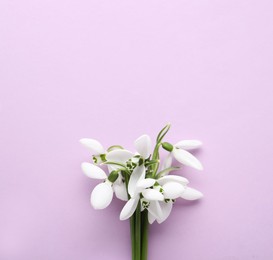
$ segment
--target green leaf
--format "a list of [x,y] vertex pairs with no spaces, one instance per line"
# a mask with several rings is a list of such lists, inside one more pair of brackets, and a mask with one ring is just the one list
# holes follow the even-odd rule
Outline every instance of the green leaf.
[[157,140],[157,143],[160,143],[169,130],[171,126],[171,124],[167,124],[159,133],[156,140]]

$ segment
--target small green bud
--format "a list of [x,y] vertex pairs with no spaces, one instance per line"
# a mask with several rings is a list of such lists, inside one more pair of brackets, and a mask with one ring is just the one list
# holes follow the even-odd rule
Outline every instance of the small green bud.
[[170,152],[172,152],[173,148],[173,145],[167,142],[163,142],[165,143],[162,143],[162,147],[166,150]]
[[117,171],[112,171],[108,177],[108,180],[113,183],[116,181],[119,175]]

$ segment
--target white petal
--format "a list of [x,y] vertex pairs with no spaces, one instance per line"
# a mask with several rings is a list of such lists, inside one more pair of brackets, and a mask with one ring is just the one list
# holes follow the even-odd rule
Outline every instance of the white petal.
[[192,188],[187,187],[184,191],[181,196],[181,198],[188,200],[195,200],[199,199],[203,197],[203,194],[199,191],[196,190]]
[[160,206],[161,206],[162,214],[161,218],[156,220],[158,221],[157,222],[160,224],[166,220],[169,216],[171,212],[173,205],[173,203],[171,202],[159,202]]
[[105,152],[105,151],[102,145],[101,144],[101,143],[94,139],[86,138],[82,138],[84,139],[80,139],[80,143],[84,146],[90,150],[95,154],[93,155],[104,154]]
[[148,214],[148,218],[149,224],[153,224],[156,219],[154,216],[155,215],[152,215],[149,211]]
[[203,167],[199,160],[193,156],[193,155],[186,151],[182,149],[174,148],[172,152],[176,160],[185,165],[190,166],[198,170],[203,170]]
[[137,207],[139,199],[139,197],[135,197],[137,198],[131,198],[125,205],[122,210],[120,214],[120,220],[125,220],[131,217],[135,211]]
[[163,194],[158,191],[159,190],[151,189],[144,189],[146,190],[142,191],[142,196],[143,194],[144,198],[150,201],[155,201],[153,200],[159,201],[163,201],[164,199],[164,198]]
[[[109,152],[106,156],[107,161],[114,162],[116,162],[124,164],[131,158],[135,155],[134,154],[127,150],[121,149],[119,150],[114,150]],[[114,165],[112,165],[112,167],[117,167]]]
[[116,197],[121,200],[126,201],[128,200],[128,197],[126,187],[124,183],[118,184],[115,182],[113,185],[113,187]]
[[113,190],[110,184],[108,183],[101,183],[97,185],[92,192],[91,197],[91,202],[92,206],[96,209],[103,209],[107,207],[111,202],[113,197]]
[[148,158],[151,153],[151,148],[152,144],[151,139],[148,135],[141,135],[135,142],[135,147],[138,153],[144,158]]
[[[172,161],[172,157],[171,153],[169,153],[162,164],[162,165],[160,169],[160,171],[164,170],[171,167]],[[166,171],[165,175],[168,174]]]
[[198,140],[183,140],[175,144],[175,147],[182,149],[189,150],[196,149],[202,146],[202,142]]
[[167,199],[175,199],[181,196],[183,193],[185,189],[186,188],[182,185],[176,182],[168,182],[162,186],[163,190],[164,197]]
[[148,212],[153,215],[156,219],[161,219],[162,217],[162,213],[163,215],[159,202],[157,201],[151,201],[148,208]]
[[156,180],[151,178],[148,178],[141,180],[137,182],[137,187],[136,187],[139,192],[140,192],[145,189],[150,187],[153,186]]
[[137,183],[145,178],[145,168],[143,164],[141,166],[137,166],[133,171],[130,177],[128,185],[128,191],[131,197],[134,197],[136,194]]
[[82,170],[86,176],[87,176],[94,179],[106,179],[107,177],[106,173],[100,168],[97,166],[87,162],[83,162],[81,165]]
[[186,185],[190,182],[187,179],[181,176],[175,175],[166,175],[168,176],[164,176],[158,179],[157,181],[161,186],[165,184],[170,181],[179,183],[183,185]]

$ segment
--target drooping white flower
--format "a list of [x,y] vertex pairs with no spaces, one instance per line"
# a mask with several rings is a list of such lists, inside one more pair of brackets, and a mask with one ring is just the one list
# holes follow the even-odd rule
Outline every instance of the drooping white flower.
[[183,164],[194,168],[198,170],[203,170],[203,167],[201,163],[197,158],[187,151],[188,150],[199,148],[202,144],[200,141],[196,140],[183,140],[173,145],[172,145],[168,143],[163,143],[162,146],[171,153],[176,160]]
[[129,218],[132,216],[136,209],[140,198],[140,194],[142,193],[143,197],[148,200],[158,200],[162,201],[164,198],[162,194],[158,191],[153,189],[149,189],[149,187],[153,186],[156,180],[155,179],[147,178],[145,180],[145,168],[143,164],[141,166],[137,166],[133,171],[130,177],[130,179],[128,185],[128,192],[130,196],[130,198],[123,208],[120,214],[120,220],[124,220]]
[[90,200],[91,204],[94,208],[95,209],[103,209],[107,207],[111,203],[113,196],[113,191],[112,184],[108,179],[106,174],[102,169],[97,166],[87,162],[81,163],[81,167],[83,171],[86,176],[95,179],[104,180],[104,182],[97,185],[93,190],[91,194]]
[[161,223],[167,219],[172,209],[173,200],[179,198],[182,194],[185,188],[184,188],[188,181],[187,179],[180,176],[172,175],[167,175],[169,176],[164,176],[156,180],[157,184],[157,185],[153,187],[155,190],[159,190],[164,197],[164,201],[146,201],[147,204],[148,216],[149,223],[152,224],[155,220],[159,223]]
[[130,198],[124,206],[120,214],[120,220],[124,220],[130,218],[133,214],[137,207],[139,199],[139,192],[136,192],[137,183],[145,178],[145,169],[144,165],[140,166],[137,166],[133,171],[130,177],[130,179],[128,185],[128,192],[130,196]]
[[[124,149],[120,146],[112,146],[111,149],[105,150],[101,143],[98,141],[94,139],[86,138],[82,138],[81,140],[80,138],[80,143],[91,151],[93,156],[93,160],[95,161],[95,164],[99,164],[103,163],[103,162],[100,157],[101,155],[105,155],[105,160],[111,161],[112,162],[125,164],[127,160],[133,156],[133,153]],[[121,200],[126,201],[128,200],[128,196],[127,194],[126,187],[123,181],[120,172],[118,178],[112,185],[112,187],[114,191],[117,198]],[[120,168],[120,166],[109,164],[111,165],[107,165],[109,172],[111,172]],[[98,170],[97,171],[101,170],[102,171],[98,166],[94,171]],[[96,188],[94,195],[98,192]],[[107,181],[104,182],[109,184]],[[99,189],[103,189],[103,187]]]
[[[107,160],[114,162],[123,163],[125,163],[128,159],[132,157],[133,155],[134,154],[129,151],[124,149],[120,146],[118,145],[112,146],[106,150],[104,148],[100,142],[94,139],[86,138],[82,138],[81,140],[80,138],[80,143],[91,151],[93,156],[93,160],[95,164],[99,164],[103,163]],[[117,166],[109,165],[108,164],[108,168],[110,172],[118,168]]]
[[171,212],[173,206],[173,202],[171,200],[169,201],[151,201],[147,209],[148,211],[148,220],[151,225],[155,220],[160,224],[166,220],[169,216]]
[[[135,155],[131,152],[127,150],[123,149],[116,149],[118,150],[113,150],[107,153],[106,156],[106,161],[111,162],[117,163],[125,165],[127,164],[125,163]],[[112,168],[110,169],[114,169],[113,170],[121,168],[121,166],[113,164],[109,166]]]
[[136,150],[140,155],[141,156],[145,159],[147,159],[151,154],[152,146],[152,142],[150,136],[149,136],[145,134],[136,139],[134,143]]
[[[151,223],[155,220],[157,220],[159,224],[166,220],[170,213],[172,208],[172,199],[176,199],[180,197],[183,193],[188,182],[187,179],[180,176],[172,175],[164,176],[157,180],[149,178],[145,179],[145,174],[142,167],[142,173],[139,167],[131,176],[128,187],[129,195],[130,193],[131,198],[125,205],[120,215],[120,219],[123,220],[127,219],[132,216],[137,207],[140,196],[141,193],[143,197],[142,202],[142,210],[147,209],[150,223]],[[152,186],[157,182],[158,183],[156,186]]]
[[165,199],[169,199],[173,200],[178,198],[180,197],[187,200],[195,200],[199,199],[203,197],[203,194],[195,189],[188,187],[189,181],[185,178],[181,176],[173,175],[166,175],[168,176],[164,176],[157,180],[157,181],[161,186],[163,190],[163,194]]
[[146,206],[148,213],[148,220],[151,225],[155,220],[159,223],[164,222],[169,216],[173,206],[173,203],[176,199],[181,198],[188,200],[196,200],[202,198],[203,194],[200,192],[187,186],[189,182],[187,179],[181,176],[173,175],[167,175],[160,178],[155,181],[159,184],[153,188],[160,189],[164,197],[164,201],[153,201],[149,202],[145,201],[148,206]]

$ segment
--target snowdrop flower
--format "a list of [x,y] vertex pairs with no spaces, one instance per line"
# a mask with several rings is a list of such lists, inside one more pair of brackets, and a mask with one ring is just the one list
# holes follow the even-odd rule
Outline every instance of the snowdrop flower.
[[[116,149],[107,153],[105,159],[106,157],[106,161],[111,162],[117,163],[125,165],[127,164],[125,163],[135,155],[131,152],[127,150],[123,149]],[[114,169],[117,169],[121,167],[118,165],[113,164],[113,165],[110,166]]]
[[163,201],[164,197],[163,196],[159,191],[152,189],[146,189],[148,188],[154,185],[154,184],[156,180],[155,179],[147,178],[145,180],[145,168],[143,164],[141,166],[137,166],[131,175],[128,185],[128,192],[130,196],[130,198],[123,208],[120,214],[120,220],[124,220],[130,218],[133,214],[137,208],[140,197],[141,192],[143,196],[143,197],[147,199],[148,200],[156,200]]
[[190,153],[186,150],[190,150],[198,148],[203,144],[200,141],[196,140],[184,140],[179,142],[174,145],[171,144],[166,142],[162,143],[162,147],[166,150],[170,152],[176,160],[183,164],[194,168],[198,170],[203,170],[203,167],[200,161]]
[[185,178],[181,176],[173,175],[167,175],[169,176],[164,176],[156,181],[162,186],[164,198],[167,199],[176,199],[180,197],[187,200],[195,200],[199,199],[203,197],[202,193],[192,188],[188,187],[189,181]]
[[152,145],[151,138],[147,135],[146,134],[139,137],[139,138],[135,140],[134,144],[135,144],[136,151],[137,151],[139,155],[145,159],[146,159],[151,155]]
[[147,205],[146,207],[148,211],[148,219],[150,224],[152,224],[156,219],[158,223],[161,223],[167,219],[171,212],[174,199],[176,199],[180,197],[183,193],[185,189],[185,185],[187,185],[189,181],[185,178],[180,176],[172,175],[167,175],[169,176],[164,176],[156,180],[156,181],[158,185],[153,187],[158,190],[162,193],[164,197],[164,201],[153,201],[149,202],[145,201]]
[[171,200],[169,200],[164,201],[152,201],[148,203],[148,208],[147,206],[148,214],[148,220],[150,224],[153,224],[155,220],[160,224],[166,220],[169,216],[173,207],[173,201]]
[[[128,198],[126,187],[122,177],[120,173],[120,170],[122,170],[121,165],[111,164],[109,166],[108,164],[108,169],[110,172],[113,171],[118,171],[118,177],[116,181],[113,185],[113,188],[115,192],[117,198],[127,202]],[[131,159],[134,155],[133,153],[127,150],[123,149],[116,149],[111,151],[106,154],[106,162],[110,163],[111,162],[123,165],[125,166],[129,159]]]
[[[95,164],[100,164],[106,161],[106,159],[107,155],[111,154],[113,154],[109,156],[112,161],[120,162],[124,162],[124,159],[129,158],[133,155],[132,153],[128,151],[123,149],[123,147],[116,145],[109,147],[106,151],[100,142],[94,139],[86,138],[82,138],[81,140],[80,138],[80,143],[91,151],[93,156],[93,160]],[[110,166],[110,170],[112,170],[112,166]],[[118,152],[116,154],[116,151],[120,151]]]
[[97,166],[87,162],[83,162],[85,163],[82,163],[81,167],[83,171],[86,176],[95,179],[103,180],[105,181],[101,183],[96,186],[92,191],[90,200],[91,204],[94,208],[95,209],[103,209],[107,207],[108,207],[112,200],[113,196],[113,190],[112,185],[115,181],[118,176],[117,173],[113,172],[107,177],[106,173],[100,168]]
[[[119,150],[114,150],[109,152],[106,156],[106,161],[111,161],[116,163],[120,163],[126,165],[126,164],[130,158],[134,163],[136,163],[140,160],[138,158],[134,158],[134,154],[128,150],[124,150],[118,149]],[[145,159],[149,157],[151,153],[151,138],[147,135],[141,135],[135,142],[135,146],[137,151],[139,155]],[[120,199],[126,201],[128,200],[128,197],[126,188],[125,184],[122,180],[121,176],[119,173],[119,177],[116,182],[113,186],[116,196]],[[109,165],[110,169],[115,170],[119,169],[121,167],[117,165]]]
[[181,176],[173,175],[167,175],[169,176],[164,176],[156,180],[159,186],[154,187],[161,190],[164,197],[164,201],[154,201],[148,202],[144,200],[144,207],[146,202],[146,207],[148,211],[148,218],[150,225],[156,220],[160,224],[166,220],[170,214],[173,206],[174,201],[179,198],[183,198],[187,200],[195,200],[199,199],[203,197],[202,193],[194,189],[187,187],[187,185],[189,182],[187,179]]
[[[113,162],[120,163],[124,164],[127,160],[133,156],[133,153],[123,149],[122,147],[117,145],[113,146],[112,146],[106,150],[104,148],[100,142],[94,139],[86,138],[82,138],[81,140],[80,138],[80,143],[91,151],[93,156],[93,160],[95,164],[100,164],[108,160]],[[118,177],[114,184],[112,186],[117,198],[121,200],[126,201],[128,198],[126,187],[122,180],[120,173],[118,173]],[[121,167],[114,165],[107,165],[109,172],[111,172],[115,170],[117,170]],[[99,167],[95,168],[99,171],[102,171]],[[106,186],[104,185],[100,185],[101,189]],[[85,169],[89,168],[91,168],[86,166]],[[98,190],[96,188],[95,192]],[[109,184],[107,181],[105,182]]]

